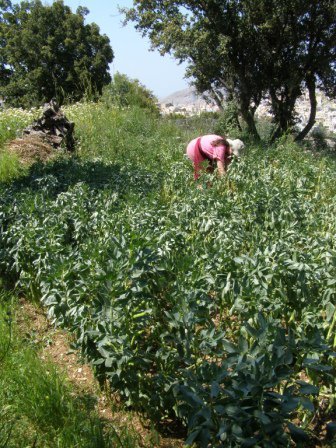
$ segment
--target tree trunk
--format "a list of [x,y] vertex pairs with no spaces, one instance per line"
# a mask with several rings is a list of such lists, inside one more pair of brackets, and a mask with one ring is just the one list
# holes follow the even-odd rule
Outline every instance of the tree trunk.
[[210,91],[210,96],[215,102],[220,111],[224,112],[223,111],[224,109],[223,102],[223,96],[220,95],[216,90],[212,88]]
[[270,142],[273,143],[282,135],[281,128],[280,126],[277,126],[275,130],[272,132]]
[[238,130],[240,131],[238,132],[242,132],[242,128],[239,121],[239,117],[238,113],[236,113],[234,118],[235,122],[236,125]]
[[312,128],[315,123],[317,105],[316,94],[316,85],[314,76],[309,76],[309,78],[307,78],[306,83],[308,89],[310,102],[310,114],[309,119],[306,125],[299,134],[295,137],[295,141],[301,141],[305,138],[308,133]]
[[244,120],[247,125],[248,129],[248,131],[253,137],[256,141],[260,141],[261,139],[257,130],[256,125],[254,120],[254,116],[252,112],[250,110],[241,108],[241,113]]
[[[293,87],[286,87],[277,95],[275,89],[270,89],[270,93],[272,106],[272,110],[274,115],[274,120],[277,126],[273,133],[272,132],[271,141],[272,143],[283,135],[290,130],[294,124],[294,112],[296,100],[300,96],[301,92],[300,86],[297,84]],[[280,95],[280,98],[277,96]]]

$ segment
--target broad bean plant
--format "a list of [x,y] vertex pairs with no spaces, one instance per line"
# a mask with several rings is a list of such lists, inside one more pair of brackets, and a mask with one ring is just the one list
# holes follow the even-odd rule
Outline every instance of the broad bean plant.
[[142,133],[141,142],[118,158],[110,147],[112,157],[75,157],[32,167],[28,176],[1,187],[0,204],[1,247],[0,264],[2,274],[25,294],[41,301],[52,320],[73,332],[76,341],[102,381],[107,379],[128,405],[145,412],[154,420],[180,419],[188,430],[187,443],[218,447],[255,446],[271,447],[288,446],[290,442],[305,443],[312,435],[309,423],[318,409],[320,392],[333,398],[335,391],[334,373],[336,265],[336,213],[335,160],[322,157],[318,158],[289,143],[272,148],[251,147],[240,161],[233,162],[225,178],[202,178],[203,189],[197,187],[192,179],[191,168],[183,155],[185,143],[178,134],[160,140],[151,124],[151,134]]

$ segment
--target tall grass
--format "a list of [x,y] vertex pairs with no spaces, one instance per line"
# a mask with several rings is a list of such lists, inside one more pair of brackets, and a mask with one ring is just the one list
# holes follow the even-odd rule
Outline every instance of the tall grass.
[[17,156],[8,152],[4,150],[0,151],[0,182],[7,182],[18,177],[22,174],[26,172],[25,168],[21,165],[19,160]]
[[31,124],[34,119],[38,118],[41,113],[41,109],[35,108],[29,110],[25,110],[20,108],[8,108],[0,111],[0,148],[3,147],[4,143],[15,138],[20,134],[20,131],[30,124]]
[[5,145],[6,143],[20,135],[20,132],[36,118],[42,110],[38,109],[25,110],[21,109],[10,108],[0,111],[0,182],[7,182],[18,177],[26,172],[24,168],[20,163],[16,155],[6,150]]

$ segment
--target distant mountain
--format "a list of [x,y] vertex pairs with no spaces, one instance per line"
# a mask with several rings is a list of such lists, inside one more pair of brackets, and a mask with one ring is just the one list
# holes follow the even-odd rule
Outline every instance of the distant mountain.
[[205,100],[200,95],[196,93],[195,89],[191,87],[185,89],[177,91],[163,98],[159,99],[159,103],[162,105],[171,104],[177,107],[182,107],[194,105],[195,106],[199,106],[205,104]]

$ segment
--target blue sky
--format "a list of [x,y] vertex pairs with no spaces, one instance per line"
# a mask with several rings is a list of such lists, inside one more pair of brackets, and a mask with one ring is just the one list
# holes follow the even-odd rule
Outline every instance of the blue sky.
[[[118,6],[123,7],[132,7],[133,0],[64,0],[65,4],[71,7],[72,11],[75,12],[78,6],[85,6],[90,10],[90,14],[86,18],[87,23],[94,22],[98,24],[102,34],[106,34],[110,38],[110,42],[114,52],[115,57],[111,67],[111,74],[118,72],[126,74],[133,79],[137,79],[154,93],[158,98],[162,98],[176,91],[184,89],[188,86],[188,82],[184,79],[185,65],[178,65],[176,61],[170,56],[163,57],[156,51],[149,51],[150,45],[148,39],[142,37],[140,33],[135,31],[134,27],[131,23],[124,28],[121,23],[123,17],[118,11]],[[53,3],[50,0],[45,3]]]

